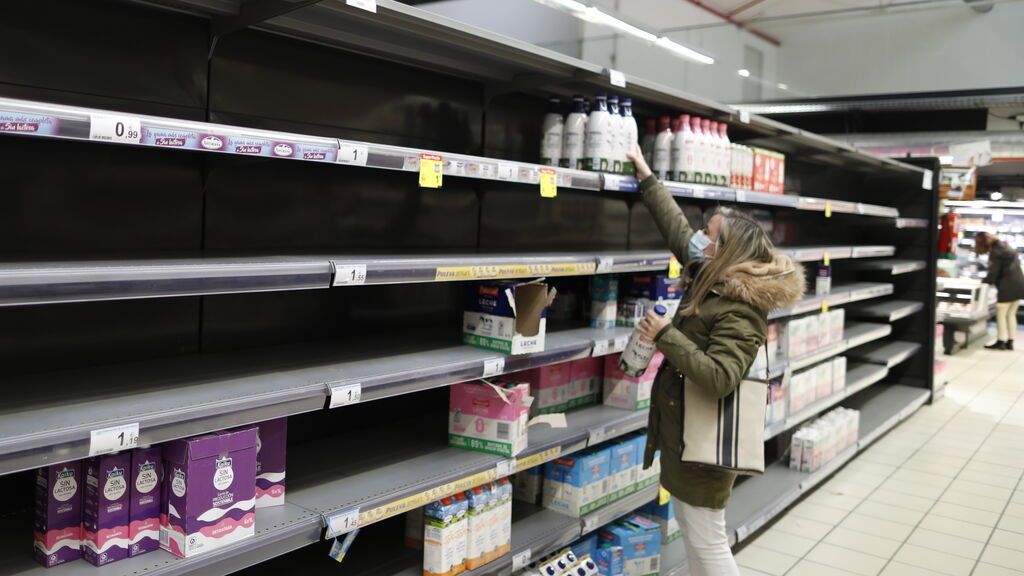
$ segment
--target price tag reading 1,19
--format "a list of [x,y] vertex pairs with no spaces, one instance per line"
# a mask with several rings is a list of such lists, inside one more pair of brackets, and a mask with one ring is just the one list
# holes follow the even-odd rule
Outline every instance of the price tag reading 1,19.
[[368,147],[361,144],[339,141],[339,148],[336,160],[337,163],[365,166],[368,161]]
[[112,453],[137,447],[139,439],[139,423],[132,423],[96,430],[92,430],[90,436],[89,456],[93,456]]
[[492,359],[488,359],[484,361],[483,374],[483,378],[491,377],[503,373],[505,362],[505,358],[494,358]]
[[440,155],[432,154],[420,154],[419,186],[427,188],[440,188],[442,185],[443,169],[443,160]]
[[326,519],[327,537],[332,538],[345,534],[359,527],[359,508],[354,508],[349,510],[328,516]]
[[555,169],[551,168],[542,168],[539,170],[540,176],[540,192],[542,197],[547,198],[553,198],[557,196],[557,173]]
[[141,121],[138,117],[128,116],[93,114],[90,118],[90,140],[109,142],[139,144],[141,139]]
[[361,383],[355,383],[353,384],[341,384],[343,385],[328,384],[330,396],[329,408],[334,408],[347,405],[360,403],[361,399]]
[[367,269],[366,265],[336,265],[336,269],[334,283],[335,286],[351,285],[361,285],[366,283]]

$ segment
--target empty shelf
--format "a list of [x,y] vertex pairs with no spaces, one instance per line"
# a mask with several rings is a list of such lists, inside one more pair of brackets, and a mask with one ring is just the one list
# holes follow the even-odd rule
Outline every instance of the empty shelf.
[[885,366],[890,369],[908,359],[920,350],[921,344],[916,342],[900,341],[887,341],[865,344],[846,353],[850,359],[862,361]]

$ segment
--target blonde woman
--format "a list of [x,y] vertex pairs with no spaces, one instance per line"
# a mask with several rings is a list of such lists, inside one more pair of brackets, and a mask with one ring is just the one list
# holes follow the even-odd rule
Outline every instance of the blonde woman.
[[1001,350],[1014,350],[1014,337],[1017,331],[1017,321],[1016,317],[1020,302],[1024,297],[1024,273],[1015,250],[996,236],[985,232],[979,232],[975,238],[975,252],[979,255],[989,254],[987,274],[983,282],[994,286],[997,290],[997,341],[984,347],[988,349]]
[[[773,245],[759,224],[747,215],[722,208],[712,248],[702,251],[711,258],[689,265],[689,245],[695,234],[673,197],[653,175],[638,148],[629,155],[635,163],[643,200],[674,255],[686,265],[686,294],[674,319],[663,318],[651,313],[639,324],[639,329],[656,343],[666,360],[654,383],[644,466],[651,466],[655,453],[660,450],[661,484],[671,493],[684,538],[691,576],[736,576],[740,573],[730,550],[725,523],[725,512],[737,474],[729,469],[683,461],[683,386],[698,386],[720,399],[729,395],[744,378],[766,338],[769,310],[794,305],[803,295],[805,288],[803,268],[786,257],[775,254]],[[716,435],[718,430],[708,429],[706,434]]]

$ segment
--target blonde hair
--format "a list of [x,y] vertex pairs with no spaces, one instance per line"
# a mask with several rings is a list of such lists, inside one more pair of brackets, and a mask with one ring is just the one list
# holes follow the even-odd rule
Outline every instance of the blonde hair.
[[721,223],[715,255],[701,269],[691,283],[682,312],[687,315],[699,314],[701,304],[715,285],[721,282],[726,272],[735,265],[752,261],[770,263],[774,257],[774,246],[766,233],[757,221],[745,214],[729,208],[720,208],[714,213],[721,216]]

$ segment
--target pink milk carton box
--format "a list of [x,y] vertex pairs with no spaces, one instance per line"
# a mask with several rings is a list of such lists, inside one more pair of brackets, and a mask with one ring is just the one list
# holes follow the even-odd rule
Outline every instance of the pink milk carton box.
[[458,383],[450,386],[449,433],[449,445],[501,456],[514,456],[527,447],[527,429],[530,407],[533,399],[530,395],[530,385],[526,383],[510,383],[499,386],[481,382]]
[[258,431],[256,473],[256,509],[285,504],[286,476],[287,417],[262,422],[257,425]]
[[640,377],[629,377],[619,367],[619,355],[610,355],[605,357],[604,376],[604,404],[630,410],[641,410],[650,407],[652,389],[655,378],[664,358],[660,352],[656,352],[653,357],[646,371]]
[[515,375],[515,379],[520,382],[528,382],[530,386],[530,394],[535,398],[531,407],[531,415],[562,412],[566,411],[571,382],[571,363],[565,362],[541,367],[525,371]]
[[127,558],[129,545],[130,501],[129,484],[131,477],[131,451],[86,458],[84,472],[86,483],[83,498],[83,539],[82,546],[84,558],[96,567]]
[[81,558],[83,471],[81,460],[62,464],[58,464],[38,469],[36,474],[34,528],[34,557],[42,566],[51,567]]
[[131,476],[129,480],[129,511],[130,515],[128,556],[133,557],[159,549],[160,515],[163,475],[162,447],[156,446],[136,449],[131,452]]
[[571,382],[567,399],[567,408],[569,409],[581,406],[596,404],[601,388],[603,377],[603,360],[599,357],[590,357],[571,362]]
[[230,432],[219,432],[182,440],[173,441],[164,445],[166,480],[167,513],[161,517],[161,548],[179,557],[186,558],[209,552],[254,536],[255,532],[255,502],[257,429],[253,427]]

